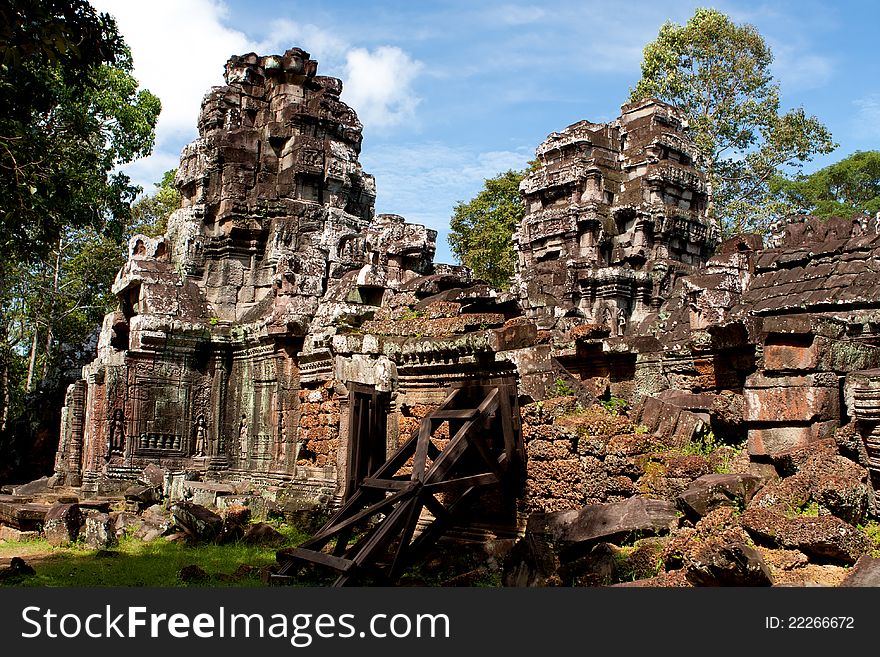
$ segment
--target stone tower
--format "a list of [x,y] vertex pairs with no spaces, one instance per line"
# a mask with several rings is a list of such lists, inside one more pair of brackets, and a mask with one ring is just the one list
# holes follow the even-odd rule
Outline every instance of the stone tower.
[[[226,63],[225,86],[212,88],[204,98],[198,123],[199,137],[183,150],[176,180],[183,206],[170,217],[166,235],[158,238],[135,236],[130,242],[129,258],[112,287],[120,302],[119,310],[105,317],[96,360],[84,369],[84,380],[70,388],[56,467],[65,482],[96,492],[133,478],[149,462],[172,471],[199,470],[264,480],[296,478],[299,417],[299,354],[322,295],[344,273],[367,266],[368,252],[364,247],[374,218],[375,181],[358,164],[363,129],[354,111],[340,101],[341,81],[317,75],[317,63],[296,47],[279,56],[234,56]],[[320,487],[324,472],[298,473]],[[327,489],[334,490],[333,474],[327,472]]]
[[622,335],[631,323],[640,322],[659,307],[678,276],[705,262],[719,241],[716,227],[705,220],[706,185],[704,176],[694,166],[695,150],[687,135],[683,119],[673,107],[652,99],[624,105],[619,119],[603,125],[582,121],[550,135],[536,150],[538,165],[520,185],[527,212],[515,237],[518,246],[516,285],[527,315],[537,321],[540,328],[565,330],[571,324],[590,322],[609,325],[612,335]]

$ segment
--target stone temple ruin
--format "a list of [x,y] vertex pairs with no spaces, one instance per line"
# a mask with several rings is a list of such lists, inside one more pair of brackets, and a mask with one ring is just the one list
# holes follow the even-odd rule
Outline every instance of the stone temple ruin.
[[[317,75],[317,63],[299,48],[280,56],[233,56],[226,65],[225,86],[213,88],[202,101],[198,139],[184,149],[176,181],[184,201],[161,238],[135,237],[113,288],[120,306],[104,320],[97,357],[68,392],[52,485],[88,500],[122,494],[151,471],[163,495],[223,506],[226,500],[260,500],[286,510],[343,508],[335,524],[310,543],[317,554],[333,532],[346,538],[333,556],[297,555],[350,573],[378,553],[346,548],[352,519],[374,508],[407,540],[434,517],[462,536],[515,540],[508,584],[596,583],[595,572],[574,572],[560,555],[635,531],[662,534],[678,522],[664,551],[666,583],[727,583],[768,583],[770,570],[752,541],[773,546],[798,563],[773,567],[782,574],[820,558],[850,565],[869,548],[854,526],[873,514],[873,492],[880,469],[880,220],[794,218],[776,227],[766,247],[759,235],[720,242],[716,226],[706,219],[706,185],[680,113],[654,99],[623,106],[620,118],[605,125],[582,121],[550,135],[537,151],[538,165],[520,185],[526,214],[515,235],[517,271],[511,292],[473,280],[467,268],[433,263],[436,232],[394,215],[374,215],[375,184],[358,162],[363,129],[355,113],[340,100],[341,81]],[[693,546],[712,517],[728,533],[708,557]],[[455,490],[504,483],[500,495],[485,491],[453,517]],[[748,449],[719,448],[706,457],[691,448],[712,436]],[[713,580],[691,564],[726,554]],[[447,481],[468,443],[481,466],[463,461],[454,486]],[[816,503],[820,514],[799,524],[789,511]],[[15,525],[12,499],[0,503],[0,521]],[[503,434],[504,441],[479,443],[479,432]],[[615,403],[629,407],[629,415],[608,412]],[[730,505],[747,509],[734,524]]]

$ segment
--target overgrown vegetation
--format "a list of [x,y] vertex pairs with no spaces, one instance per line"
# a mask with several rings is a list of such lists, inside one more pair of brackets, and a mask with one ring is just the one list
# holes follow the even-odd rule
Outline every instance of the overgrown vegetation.
[[[105,586],[128,587],[148,586],[154,587],[209,586],[262,586],[262,575],[264,570],[276,563],[276,547],[249,546],[239,542],[224,545],[210,544],[197,545],[161,540],[146,542],[127,536],[120,539],[118,545],[108,550],[91,550],[79,545],[63,548],[52,548],[45,539],[20,542],[0,543],[0,557],[20,556],[36,570],[36,575],[0,584],[37,587],[56,587],[63,586],[82,587]],[[286,537],[285,546],[294,546],[309,538],[299,527],[278,523],[275,528]],[[209,575],[205,579],[181,580],[180,573],[183,567],[197,565]],[[318,581],[304,577],[299,583],[304,586],[317,585]]]

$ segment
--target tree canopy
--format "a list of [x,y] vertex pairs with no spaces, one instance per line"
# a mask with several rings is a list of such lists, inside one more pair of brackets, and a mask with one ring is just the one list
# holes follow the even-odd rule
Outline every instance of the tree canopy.
[[503,289],[509,286],[514,270],[515,257],[512,236],[524,215],[524,210],[519,193],[519,186],[527,171],[509,170],[485,181],[484,188],[470,202],[457,202],[450,223],[451,231],[448,239],[453,253],[461,263],[471,268],[475,276]]
[[770,191],[779,206],[781,214],[809,214],[821,217],[841,216],[846,217],[866,213],[872,215],[880,211],[880,151],[859,151],[844,159],[808,175],[800,175],[793,179],[778,176],[770,181]]
[[0,15],[11,18],[0,33],[0,50],[3,54],[0,81],[0,257],[35,260],[48,253],[67,227],[120,230],[119,222],[127,223],[130,204],[138,190],[117,167],[151,153],[160,103],[153,94],[140,89],[131,74],[132,58],[111,17],[97,12],[83,0],[36,2],[5,0]]
[[[8,432],[12,424],[34,426],[32,421],[14,421],[18,417],[43,417],[50,409],[33,401],[31,393],[42,382],[53,382],[55,395],[60,389],[61,344],[81,344],[96,327],[111,302],[110,285],[125,257],[128,234],[132,228],[131,204],[139,190],[118,167],[152,152],[160,100],[137,84],[129,51],[111,16],[97,13],[85,0],[0,0],[0,431]],[[16,441],[15,432],[0,442],[0,452]],[[9,461],[9,453],[0,453],[0,463]],[[16,438],[27,447],[27,437]]]
[[724,235],[764,229],[774,217],[768,182],[787,168],[796,168],[816,155],[830,152],[836,147],[828,130],[816,117],[808,116],[802,108],[780,113],[779,85],[774,83],[769,69],[773,59],[771,50],[753,25],[736,25],[725,15],[713,9],[699,8],[684,27],[667,21],[661,28],[658,38],[645,47],[642,65],[642,78],[631,91],[631,102],[653,96],[674,105],[684,112],[702,164],[707,174],[708,216],[719,224]]

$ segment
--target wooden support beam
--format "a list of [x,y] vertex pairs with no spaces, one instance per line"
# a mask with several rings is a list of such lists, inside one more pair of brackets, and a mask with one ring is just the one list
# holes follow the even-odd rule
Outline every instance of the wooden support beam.
[[380,479],[372,477],[367,477],[361,482],[361,487],[389,491],[393,490],[396,491],[412,488],[412,481],[395,479]]
[[445,480],[430,484],[426,484],[424,488],[426,492],[433,494],[439,492],[458,487],[483,486],[496,484],[500,481],[498,475],[492,471],[488,473],[479,474],[453,479]]
[[405,496],[410,495],[416,486],[416,482],[408,482],[408,487],[394,493],[383,500],[370,506],[351,516],[338,522],[331,526],[326,526],[321,530],[310,540],[303,544],[303,547],[310,547],[317,541],[324,539],[329,539],[335,533],[346,527],[350,526],[394,504]]
[[342,558],[337,556],[329,555],[319,551],[315,551],[301,548],[294,548],[287,552],[292,558],[326,566],[343,573],[347,572],[352,568],[354,564],[352,560]]

